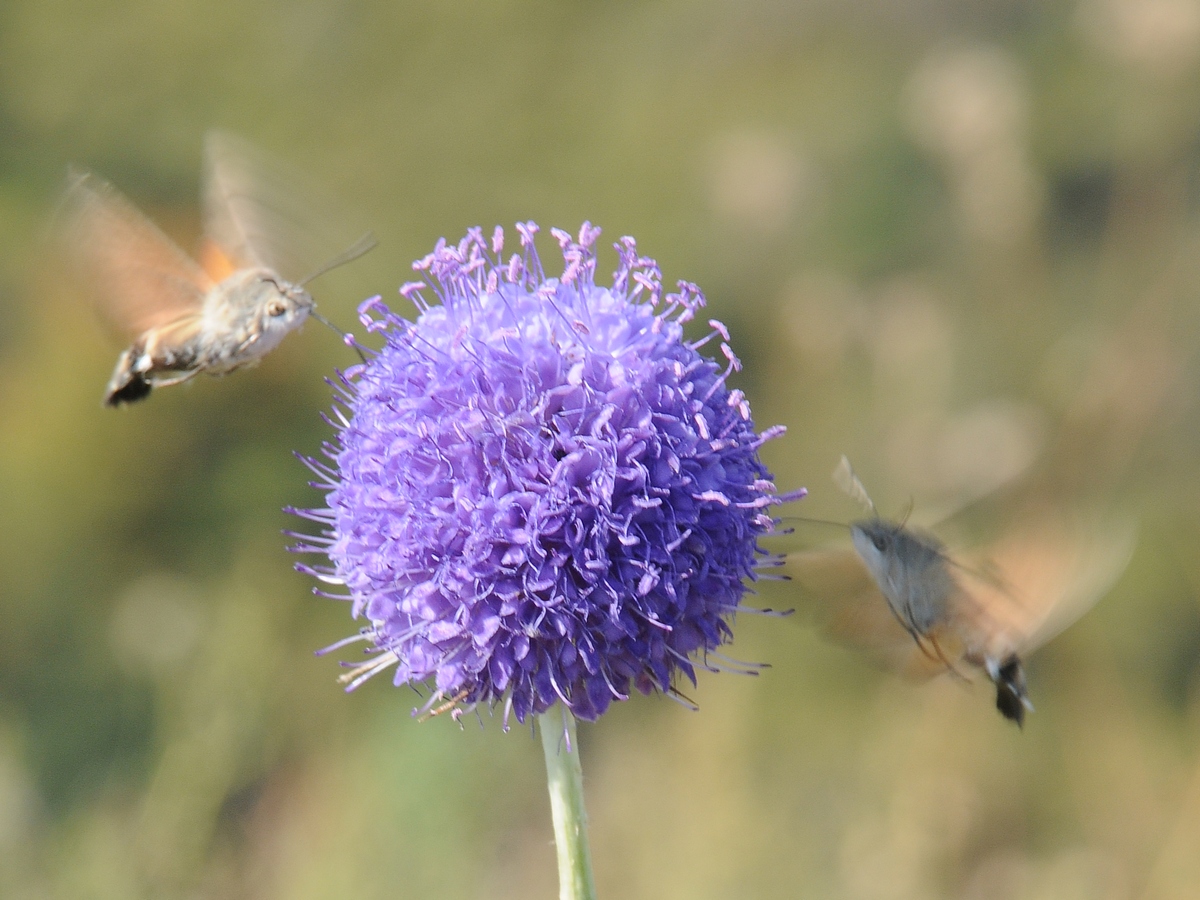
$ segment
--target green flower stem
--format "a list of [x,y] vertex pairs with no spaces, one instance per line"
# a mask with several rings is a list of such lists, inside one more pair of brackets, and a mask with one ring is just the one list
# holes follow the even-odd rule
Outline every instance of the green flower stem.
[[583,797],[582,776],[574,717],[559,705],[538,716],[546,764],[557,854],[560,886],[560,900],[595,900],[596,894],[587,839],[587,823]]

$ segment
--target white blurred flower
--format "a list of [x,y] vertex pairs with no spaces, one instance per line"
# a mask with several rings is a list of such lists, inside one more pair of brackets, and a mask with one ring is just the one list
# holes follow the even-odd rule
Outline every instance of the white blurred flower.
[[203,632],[203,603],[200,589],[190,581],[165,573],[156,573],[137,579],[125,589],[115,608],[110,629],[110,642],[119,662],[133,670],[148,670],[153,674],[163,674],[187,658],[195,648]]
[[787,226],[799,209],[812,200],[815,179],[811,164],[782,138],[763,132],[741,131],[723,134],[714,139],[708,151],[706,165],[706,179],[711,205],[718,215],[740,226],[762,233],[778,232]]
[[911,276],[895,278],[882,286],[873,304],[865,340],[874,365],[877,396],[888,406],[901,405],[908,410],[944,408],[953,387],[955,347],[954,329],[944,307],[930,286],[919,277]]
[[1007,54],[995,47],[978,46],[935,52],[920,65],[907,86],[905,101],[907,122],[915,139],[946,164],[964,222],[973,236],[993,243],[1010,244],[1028,234],[1037,220],[1043,191],[1040,179],[1031,166],[1027,151],[1027,96],[1018,64]]
[[932,152],[966,162],[980,153],[987,153],[999,143],[1023,140],[1026,115],[1026,99],[1019,69],[1009,55],[995,47],[972,47],[958,50],[936,52],[921,63],[907,86],[907,110],[909,124],[915,137]]
[[860,341],[868,311],[857,287],[842,274],[832,271],[808,271],[796,275],[785,289],[781,310],[783,325],[789,338],[798,351],[800,364],[817,369],[834,369],[842,364],[851,347]]
[[32,776],[22,762],[7,735],[0,735],[0,853],[17,850],[27,837],[40,809],[40,801]]
[[1181,75],[1194,65],[1200,52],[1200,0],[1084,0],[1079,9],[1079,24],[1094,45],[1124,65],[1142,74],[1155,78],[1170,79]]

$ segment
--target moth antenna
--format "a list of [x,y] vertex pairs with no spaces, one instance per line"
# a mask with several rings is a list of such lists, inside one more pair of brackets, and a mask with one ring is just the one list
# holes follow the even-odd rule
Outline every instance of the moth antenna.
[[851,498],[866,508],[873,516],[878,517],[876,507],[861,481],[854,472],[848,458],[843,454],[832,475],[835,485]]
[[348,248],[299,282],[298,286],[306,286],[309,282],[334,269],[350,262],[364,255],[376,246],[378,242],[373,233],[368,231]]

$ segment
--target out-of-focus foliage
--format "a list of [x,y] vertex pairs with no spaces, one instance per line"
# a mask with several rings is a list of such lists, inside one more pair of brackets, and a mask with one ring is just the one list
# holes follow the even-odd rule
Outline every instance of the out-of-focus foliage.
[[[393,291],[440,235],[521,219],[635,235],[672,278],[696,280],[732,330],[758,423],[791,428],[765,451],[781,486],[813,489],[796,513],[845,517],[855,512],[827,477],[842,451],[852,456],[885,511],[967,490],[1010,445],[973,426],[999,409],[1047,448],[1030,481],[1046,499],[1141,522],[1131,568],[1100,606],[1033,660],[1030,689],[1038,708],[1022,734],[998,717],[982,686],[903,684],[792,621],[743,616],[734,655],[774,664],[760,678],[704,677],[694,693],[702,712],[638,697],[581,731],[600,894],[607,897],[1188,898],[1200,890],[1200,605],[1200,371],[1200,1],[1186,0],[619,3],[130,3],[11,0],[0,8],[0,653],[0,895],[15,898],[553,897],[556,889],[540,749],[525,732],[408,718],[417,698],[378,679],[348,698],[334,684],[335,664],[310,653],[349,632],[345,607],[313,596],[284,551],[282,506],[316,500],[292,451],[315,452],[326,435],[327,373],[354,360],[334,337],[312,324],[253,371],[165,390],[128,411],[102,410],[99,398],[117,351],[42,240],[68,161],[102,172],[186,245],[194,239],[201,135],[216,125],[242,134],[325,183],[380,239],[380,249],[315,285],[322,311],[347,326],[359,299]],[[829,533],[802,524],[777,550],[819,544]],[[787,584],[763,585],[762,605],[791,606]],[[981,534],[997,524],[968,510]]]

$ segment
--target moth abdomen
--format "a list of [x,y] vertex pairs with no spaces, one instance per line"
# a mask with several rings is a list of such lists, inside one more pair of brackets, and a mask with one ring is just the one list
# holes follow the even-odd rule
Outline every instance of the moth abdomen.
[[119,367],[109,384],[105,394],[104,405],[110,407],[115,407],[145,399],[150,393],[152,389],[152,383],[141,373],[127,370],[123,370]]
[[996,707],[1003,716],[1022,727],[1026,711],[1032,708],[1028,698],[1025,674],[1020,658],[1013,653],[1000,665],[992,677],[997,689]]
[[167,346],[158,341],[156,332],[151,332],[139,339],[120,355],[105,391],[104,405],[110,407],[136,402],[147,398],[154,387],[182,382],[196,373],[200,364],[197,348],[190,342],[178,347]]

